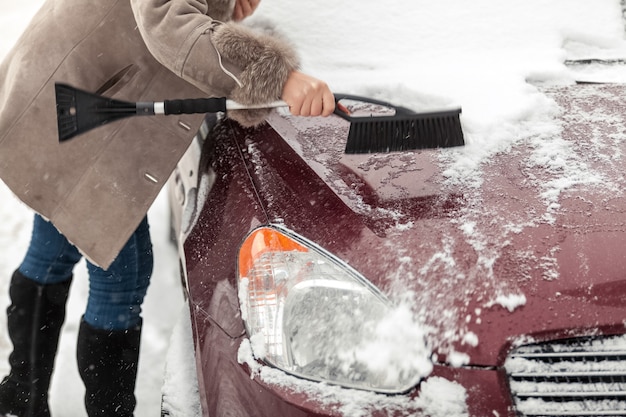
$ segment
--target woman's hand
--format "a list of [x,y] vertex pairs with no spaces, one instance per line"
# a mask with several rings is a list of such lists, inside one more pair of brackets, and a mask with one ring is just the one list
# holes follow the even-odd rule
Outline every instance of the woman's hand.
[[335,106],[334,96],[325,82],[298,71],[293,71],[288,78],[283,89],[282,98],[289,106],[290,111],[293,115],[300,116],[327,116],[333,113]]
[[253,14],[260,2],[260,0],[236,0],[235,6],[232,17],[234,21],[240,21],[249,16]]

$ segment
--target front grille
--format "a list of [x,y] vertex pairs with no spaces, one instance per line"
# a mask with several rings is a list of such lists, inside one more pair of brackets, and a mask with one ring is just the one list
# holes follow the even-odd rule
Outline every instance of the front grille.
[[572,339],[563,341],[522,346],[511,352],[505,363],[505,367],[518,414],[525,417],[578,416],[626,416],[626,335],[616,337],[595,337]]

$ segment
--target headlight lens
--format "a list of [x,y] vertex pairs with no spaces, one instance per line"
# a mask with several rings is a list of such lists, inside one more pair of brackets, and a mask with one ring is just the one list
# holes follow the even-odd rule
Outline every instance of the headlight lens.
[[420,376],[430,372],[432,365],[428,356],[416,361],[376,351],[377,360],[372,361],[372,352],[382,347],[380,338],[389,338],[384,329],[395,313],[387,299],[372,285],[354,270],[312,243],[281,228],[261,227],[250,234],[241,247],[239,258],[239,291],[242,314],[251,340],[255,356],[289,373],[313,380],[334,383],[348,387],[392,393],[406,391],[419,382]]

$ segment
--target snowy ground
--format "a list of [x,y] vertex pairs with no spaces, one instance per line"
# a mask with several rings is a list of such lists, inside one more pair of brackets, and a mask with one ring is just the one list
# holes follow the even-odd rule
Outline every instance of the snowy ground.
[[[468,145],[449,166],[449,181],[475,181],[470,186],[480,184],[480,165],[493,153],[507,148],[515,138],[531,135],[544,127],[553,105],[532,85],[539,83],[571,83],[575,76],[625,82],[624,69],[575,74],[563,64],[564,60],[589,57],[602,58],[626,58],[626,50],[620,0],[506,0],[476,0],[470,4],[461,0],[426,0],[354,1],[319,0],[315,2],[283,2],[263,0],[257,15],[273,20],[300,50],[305,70],[327,80],[334,90],[378,97],[416,109],[455,104],[463,105],[463,121]],[[168,241],[167,206],[163,193],[149,213],[155,253],[155,272],[145,305],[145,325],[137,389],[138,405],[136,415],[142,417],[158,415],[164,362],[171,331],[184,305],[177,281],[178,270],[175,250]],[[87,294],[85,265],[79,265],[69,304],[68,319],[62,337],[51,401],[53,414],[69,417],[83,416],[82,389],[74,361],[76,332]],[[21,259],[28,244],[32,215],[0,182],[0,283],[0,311],[8,306],[7,287],[10,275]],[[22,0],[14,3],[2,0],[0,22],[0,58],[8,51],[43,0]],[[5,359],[10,350],[4,317],[0,314],[0,374],[9,369]]]
[[[136,394],[138,402],[136,416],[158,416],[160,411],[160,392],[163,379],[164,363],[171,331],[182,309],[183,303],[182,294],[177,280],[178,268],[175,248],[168,242],[167,209],[163,193],[149,214],[155,255],[155,271],[144,307],[145,322]],[[75,346],[79,320],[84,308],[88,291],[85,265],[82,261],[75,270],[75,277],[68,306],[68,315],[61,339],[55,374],[51,390],[51,406],[53,414],[71,417],[85,416],[82,401],[84,391],[75,363]],[[9,303],[8,286],[10,275],[21,260],[27,246],[31,227],[32,215],[28,208],[15,199],[5,186],[0,182],[0,215],[3,220],[0,226],[0,277],[0,305],[3,312]],[[0,373],[4,375],[8,370],[6,359],[11,348],[6,332],[6,321],[3,313],[0,322]]]

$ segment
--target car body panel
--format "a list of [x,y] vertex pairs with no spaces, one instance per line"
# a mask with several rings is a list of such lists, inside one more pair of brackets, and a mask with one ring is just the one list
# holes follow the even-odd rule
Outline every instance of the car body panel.
[[[196,358],[204,408],[212,416],[231,406],[232,415],[304,415],[336,415],[338,407],[319,403],[291,389],[267,383],[236,358],[246,334],[239,307],[236,268],[238,249],[244,238],[259,225],[278,224],[314,242],[353,267],[393,300],[409,294],[420,319],[430,330],[428,338],[436,356],[433,374],[462,385],[470,393],[467,403],[471,416],[515,415],[503,366],[510,349],[521,344],[590,335],[624,334],[625,318],[626,261],[622,263],[626,241],[626,202],[624,190],[624,87],[619,85],[574,85],[547,88],[542,91],[558,105],[556,128],[537,138],[518,138],[508,148],[494,151],[481,165],[478,178],[459,181],[450,174],[451,160],[462,160],[464,149],[345,156],[343,149],[349,126],[342,118],[298,118],[274,113],[267,126],[245,130],[229,120],[218,121],[202,146],[202,161],[190,157],[191,166],[210,181],[196,183],[198,198],[172,210],[195,212],[194,218],[178,228],[196,344]],[[416,411],[381,409],[369,403],[373,415],[407,415]],[[419,385],[405,396],[419,398]],[[572,153],[559,156],[562,149]]]

